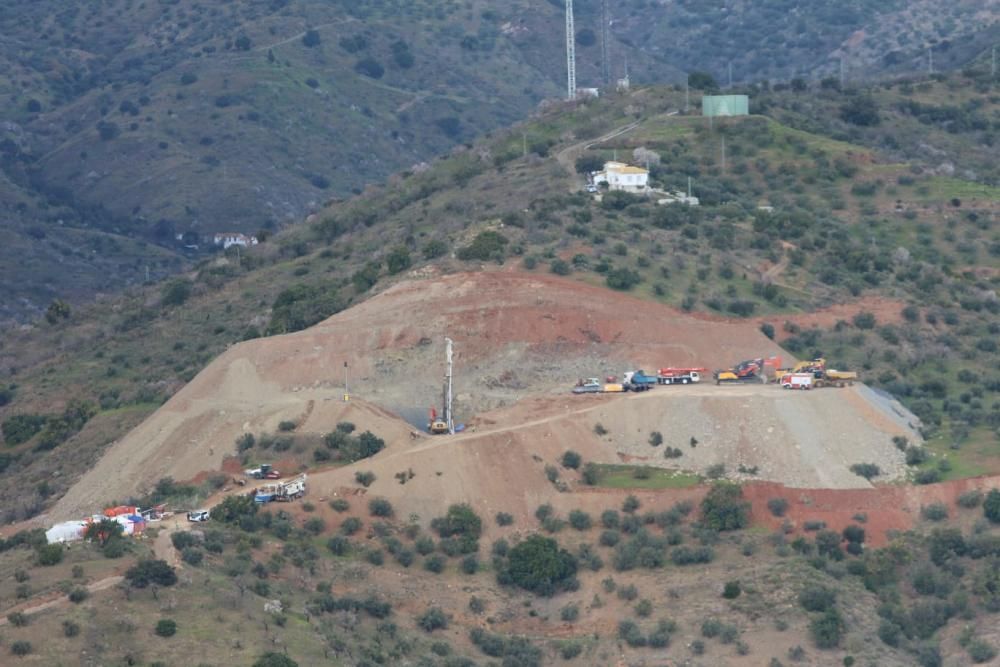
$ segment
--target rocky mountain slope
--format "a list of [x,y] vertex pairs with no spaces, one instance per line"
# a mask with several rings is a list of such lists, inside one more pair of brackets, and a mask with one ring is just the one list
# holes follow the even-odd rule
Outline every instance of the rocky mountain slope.
[[[316,3],[303,0],[250,0],[213,7],[189,0],[168,3],[109,2],[69,7],[57,2],[16,0],[0,8],[0,93],[7,99],[0,126],[0,152],[14,224],[10,252],[38,244],[40,235],[70,226],[85,234],[69,243],[67,271],[48,247],[28,251],[30,271],[21,281],[4,277],[2,313],[22,318],[42,311],[54,297],[75,300],[99,292],[161,277],[182,265],[177,236],[193,246],[213,232],[273,230],[298,221],[331,199],[345,196],[526,116],[542,101],[563,95],[562,2],[469,3],[423,2]],[[628,71],[635,82],[681,82],[685,71],[706,70],[724,83],[732,62],[734,82],[826,76],[840,56],[847,53],[849,78],[863,78],[885,70],[887,59],[902,72],[917,68],[914,56],[932,45],[941,59],[959,49],[969,58],[981,35],[988,35],[995,18],[981,2],[951,3],[942,17],[930,11],[933,3],[876,3],[858,0],[827,7],[776,0],[753,3],[634,2],[615,7],[609,16],[608,68],[602,60],[600,2],[577,2],[579,85],[603,86],[605,69],[613,80]],[[170,253],[134,246],[137,240],[164,246]],[[120,249],[94,231],[114,235]]]

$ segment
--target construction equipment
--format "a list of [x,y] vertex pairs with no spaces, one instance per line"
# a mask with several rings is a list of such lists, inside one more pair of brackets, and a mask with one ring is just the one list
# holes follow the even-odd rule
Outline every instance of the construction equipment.
[[609,377],[607,382],[603,382],[598,378],[594,378],[580,379],[572,389],[573,394],[606,393],[620,393],[626,390],[626,385],[621,383],[615,382],[615,377]]
[[637,392],[649,390],[659,382],[656,376],[647,375],[641,370],[629,371],[624,373],[622,386],[625,391],[630,391]]
[[306,481],[307,477],[304,473],[299,476],[278,484],[278,490],[275,499],[282,502],[288,502],[300,498],[305,495],[306,489]]
[[717,385],[724,383],[733,383],[755,381],[761,381],[760,379],[763,374],[763,359],[751,359],[739,363],[733,368],[726,370],[719,370],[714,373],[714,378]]
[[818,358],[797,363],[792,369],[788,369],[785,373],[811,373],[814,380],[813,386],[818,387],[831,386],[842,387],[850,385],[859,378],[858,373],[853,371],[842,371],[834,369],[828,369],[826,359],[822,358]]
[[449,427],[447,421],[438,418],[437,412],[435,408],[431,407],[429,411],[429,417],[427,431],[432,434],[445,434],[449,432]]
[[687,384],[700,382],[701,375],[708,372],[706,368],[679,368],[669,367],[659,369],[657,376],[658,384]]
[[783,389],[802,389],[807,390],[811,389],[814,383],[814,378],[811,372],[803,373],[788,373],[781,376],[779,381]]
[[245,470],[243,475],[256,479],[279,479],[281,475],[279,471],[273,469],[271,464],[262,464],[258,467]]

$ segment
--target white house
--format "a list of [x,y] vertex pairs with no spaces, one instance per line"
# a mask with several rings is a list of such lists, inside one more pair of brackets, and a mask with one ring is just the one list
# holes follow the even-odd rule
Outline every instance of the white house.
[[604,171],[593,173],[593,181],[596,185],[606,181],[610,190],[617,190],[638,193],[645,193],[648,189],[648,179],[649,173],[646,169],[632,166],[619,162],[611,161],[604,164]]
[[248,236],[241,233],[217,233],[214,237],[214,245],[222,245],[225,250],[234,245],[238,245],[244,247],[253,246],[258,244],[258,239],[254,236]]

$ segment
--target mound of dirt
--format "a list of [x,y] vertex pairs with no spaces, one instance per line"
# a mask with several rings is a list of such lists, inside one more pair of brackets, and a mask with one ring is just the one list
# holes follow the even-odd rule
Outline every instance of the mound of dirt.
[[[650,431],[660,430],[669,443],[694,436],[705,443],[672,465],[697,470],[722,461],[734,473],[740,464],[758,468],[761,477],[797,484],[840,487],[865,486],[866,482],[845,470],[852,463],[875,462],[892,475],[899,462],[881,446],[899,426],[874,417],[878,412],[851,390],[788,394],[773,387],[665,387],[641,397],[570,397],[568,387],[579,377],[621,374],[625,369],[689,365],[725,368],[744,358],[781,355],[783,351],[751,322],[707,320],[611,291],[552,276],[496,271],[408,280],[303,332],[238,344],[219,357],[168,402],[110,450],[57,505],[49,516],[59,520],[95,511],[103,503],[147,491],[161,476],[190,479],[207,470],[218,470],[241,433],[275,432],[281,421],[296,421],[298,433],[321,434],[345,419],[386,439],[388,449],[369,463],[390,484],[396,471],[419,468],[419,478],[398,489],[416,492],[437,508],[445,503],[482,495],[485,503],[525,487],[523,472],[540,458],[549,463],[570,447],[592,460],[617,463],[624,456],[647,456],[658,465],[671,464],[644,444]],[[421,423],[430,405],[440,405],[444,336],[455,340],[456,416],[478,430],[455,439],[412,443],[410,423]],[[329,489],[353,480],[353,469],[329,474]],[[592,433],[593,421],[604,421],[612,433],[601,441]],[[526,493],[526,502],[551,495],[550,484]],[[344,362],[348,367],[351,401],[344,403]]]

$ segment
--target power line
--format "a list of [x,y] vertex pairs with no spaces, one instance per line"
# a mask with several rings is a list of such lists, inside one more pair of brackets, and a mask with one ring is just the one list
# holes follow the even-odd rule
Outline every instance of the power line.
[[602,72],[604,84],[607,87],[610,83],[609,41],[609,21],[607,0],[602,0]]

